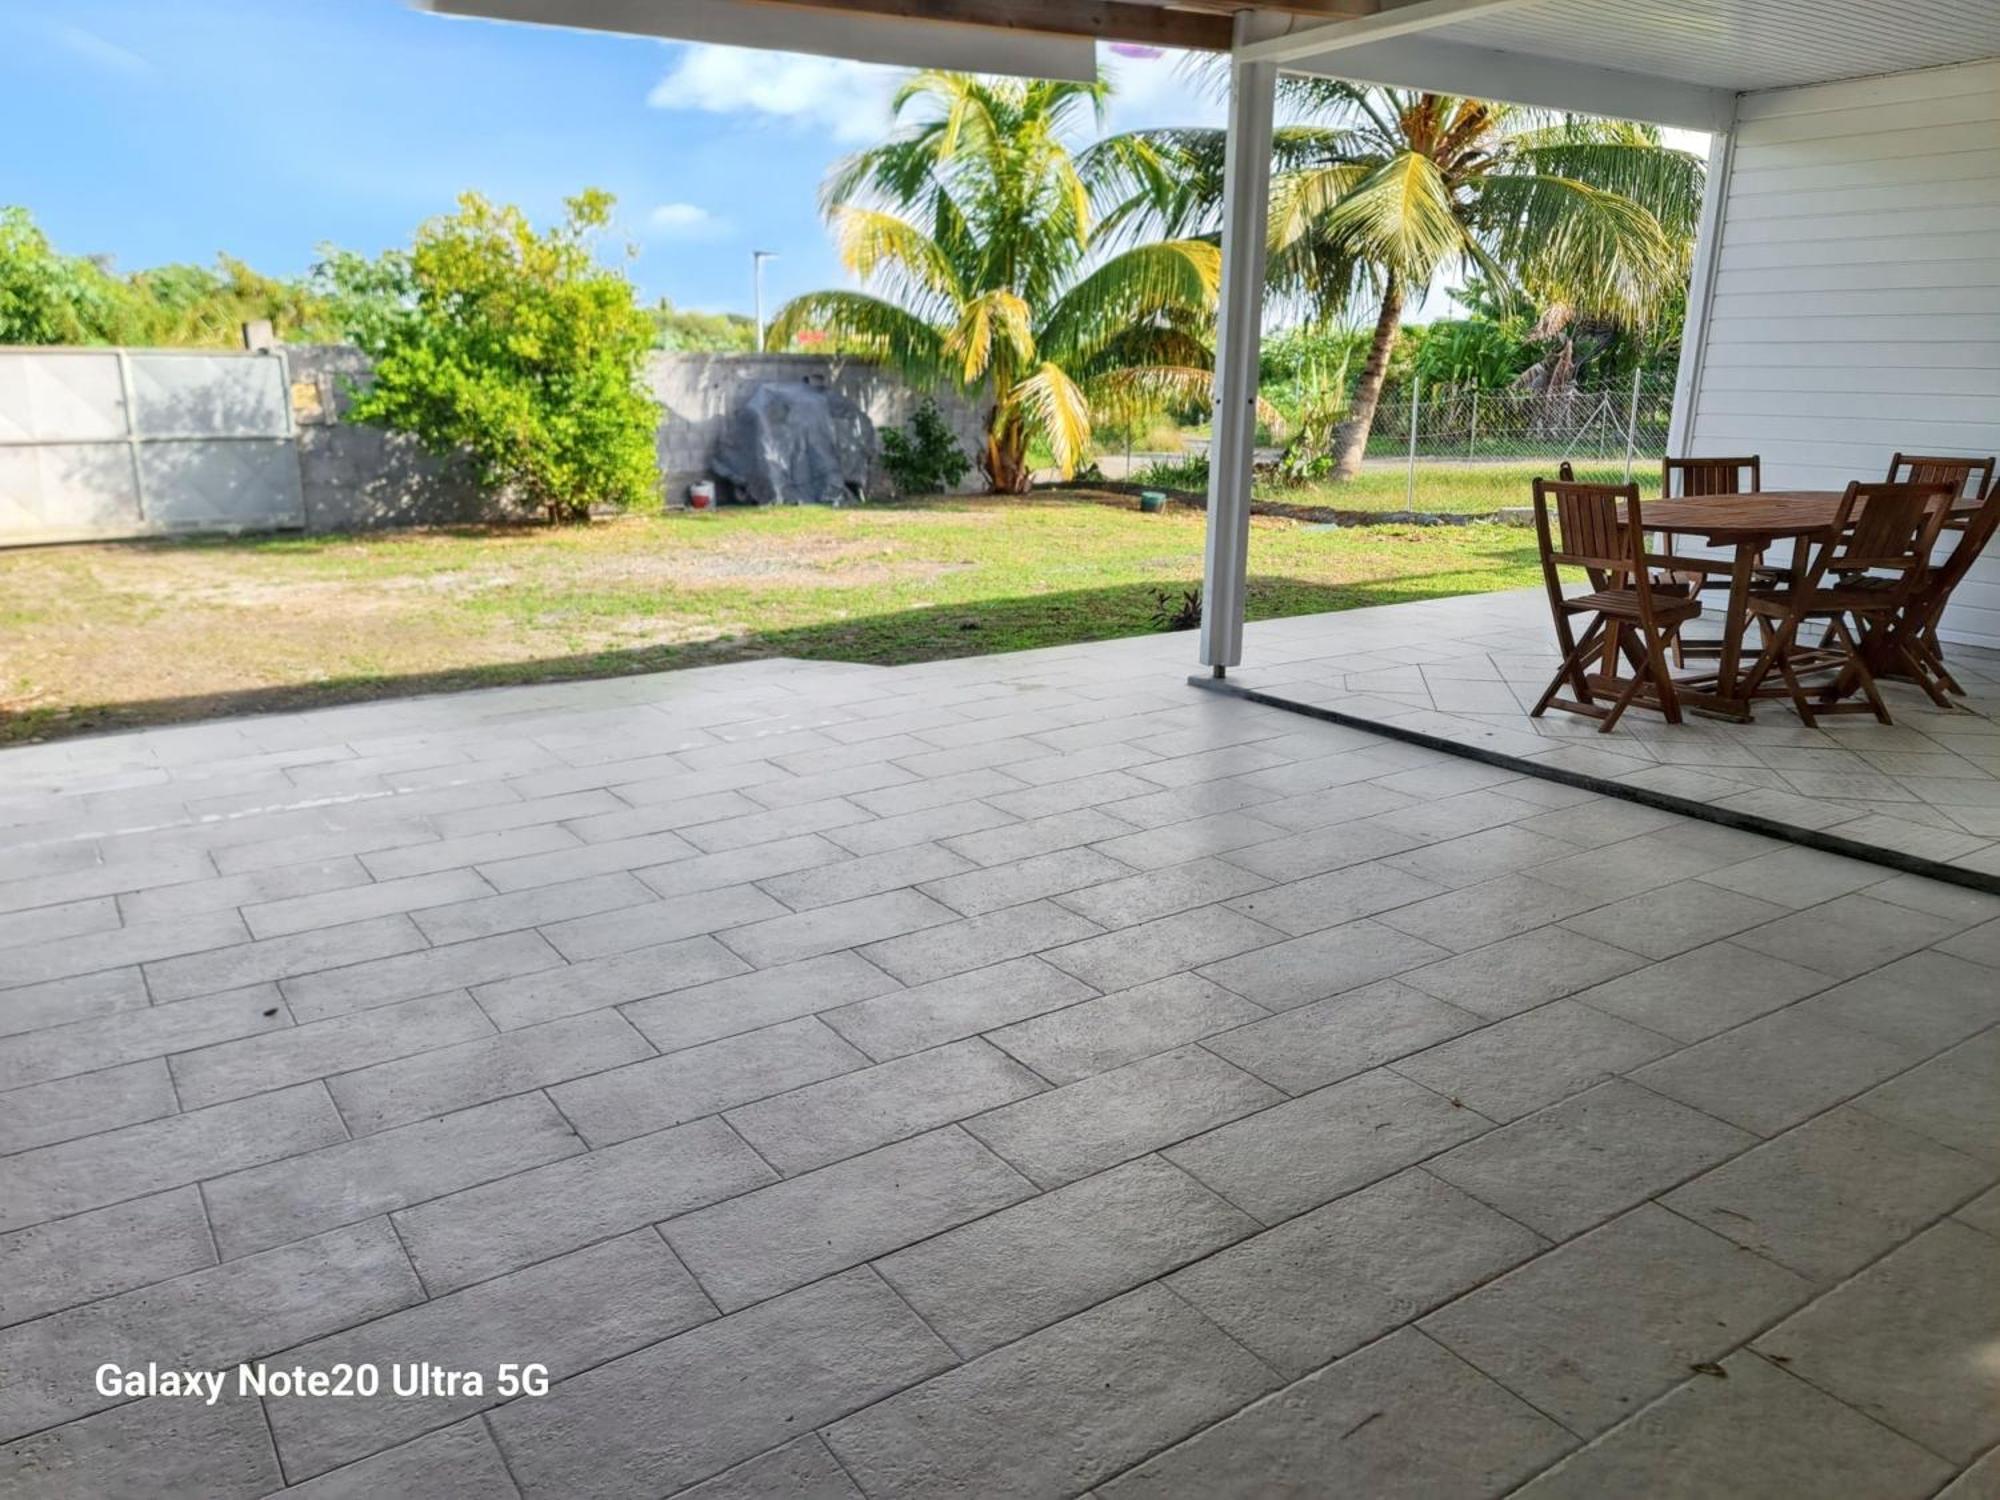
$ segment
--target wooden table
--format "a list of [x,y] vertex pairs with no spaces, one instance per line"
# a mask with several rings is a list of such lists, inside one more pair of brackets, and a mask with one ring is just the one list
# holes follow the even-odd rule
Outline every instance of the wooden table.
[[[1747,603],[1757,559],[1775,542],[1823,538],[1833,527],[1844,491],[1799,491],[1717,495],[1641,503],[1642,524],[1647,532],[1667,536],[1699,537],[1709,545],[1733,548],[1729,596],[1724,616],[1720,658],[1713,691],[1690,690],[1681,696],[1689,706],[1747,721],[1751,716],[1751,700],[1740,689],[1742,646],[1747,627]],[[1961,526],[1979,508],[1976,499],[1957,501],[1947,525]]]

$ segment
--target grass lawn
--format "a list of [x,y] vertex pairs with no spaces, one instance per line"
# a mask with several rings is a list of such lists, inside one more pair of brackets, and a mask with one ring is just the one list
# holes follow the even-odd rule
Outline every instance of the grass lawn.
[[[1130,497],[1043,493],[1028,499],[937,501],[836,510],[814,508],[629,517],[576,529],[498,528],[87,545],[0,552],[0,741],[473,686],[631,673],[771,655],[894,664],[1150,632],[1161,591],[1193,588],[1201,576],[1203,516],[1191,508],[1143,517]],[[1531,532],[1512,527],[1369,527],[1333,530],[1262,518],[1253,523],[1250,616],[1264,618],[1527,585],[1538,579]]]
[[[1336,484],[1329,482],[1293,487],[1259,486],[1258,497],[1284,503],[1373,512],[1414,511],[1440,514],[1487,515],[1504,508],[1526,508],[1532,504],[1532,481],[1537,477],[1555,479],[1560,459],[1456,461],[1418,458],[1414,499],[1410,495],[1408,467],[1402,459],[1370,458],[1356,478]],[[1580,456],[1574,462],[1576,478],[1581,482],[1611,484],[1625,482],[1623,456],[1602,462]],[[1644,494],[1656,492],[1659,465],[1657,458],[1637,461],[1632,472]]]

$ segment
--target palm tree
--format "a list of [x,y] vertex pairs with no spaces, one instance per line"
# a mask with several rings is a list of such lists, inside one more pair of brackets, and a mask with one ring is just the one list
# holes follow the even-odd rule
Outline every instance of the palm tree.
[[1075,156],[1065,142],[1092,118],[1101,120],[1108,84],[1005,79],[931,71],[914,75],[896,95],[897,135],[835,167],[821,197],[843,259],[867,290],[825,290],[794,299],[779,311],[769,335],[774,348],[811,328],[892,364],[914,380],[991,391],[982,468],[996,492],[1027,490],[1029,444],[1039,439],[1067,477],[1088,447],[1094,416],[1142,411],[1168,400],[1206,397],[1212,361],[1209,339],[1220,271],[1218,246],[1199,237],[1133,244],[1108,254]]
[[[1627,328],[1643,329],[1673,303],[1688,274],[1702,185],[1703,164],[1689,153],[1666,147],[1650,126],[1560,117],[1496,103],[1312,78],[1286,81],[1289,124],[1275,135],[1269,239],[1270,289],[1324,322],[1367,305],[1374,310],[1374,334],[1345,419],[1334,437],[1334,476],[1349,478],[1360,468],[1405,310],[1442,272],[1457,270],[1526,296],[1535,304]],[[1128,134],[1099,143],[1086,164],[1108,206],[1106,222],[1123,228],[1187,236],[1214,236],[1224,187],[1220,131],[1173,130]]]

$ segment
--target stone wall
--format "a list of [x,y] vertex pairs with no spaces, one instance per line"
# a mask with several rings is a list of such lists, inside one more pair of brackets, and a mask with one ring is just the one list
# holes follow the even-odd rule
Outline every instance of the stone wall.
[[[367,356],[346,345],[293,345],[283,350],[290,367],[306,523],[308,531],[341,531],[405,525],[442,525],[506,518],[517,513],[501,498],[484,494],[464,466],[434,458],[408,436],[345,420],[351,389],[367,380]],[[760,383],[798,381],[836,389],[863,408],[880,429],[905,426],[923,397],[891,372],[870,363],[816,355],[659,353],[648,356],[646,379],[663,412],[656,443],[666,506],[684,506],[690,483],[709,476],[710,457],[730,411]],[[935,398],[970,459],[977,459],[984,427],[978,406],[946,391]],[[891,486],[878,464],[868,492],[885,496]],[[977,487],[976,469],[965,485]]]

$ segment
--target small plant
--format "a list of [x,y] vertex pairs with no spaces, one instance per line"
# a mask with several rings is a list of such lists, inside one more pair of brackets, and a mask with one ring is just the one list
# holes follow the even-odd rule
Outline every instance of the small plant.
[[1129,481],[1144,486],[1171,490],[1206,491],[1209,480],[1209,456],[1205,450],[1176,460],[1156,462],[1129,476]]
[[1162,631],[1184,631],[1198,628],[1201,622],[1203,595],[1199,585],[1180,592],[1168,589],[1154,590],[1155,607],[1152,618],[1154,629]]
[[899,495],[944,493],[954,489],[971,469],[971,464],[934,400],[927,397],[915,411],[906,431],[887,430],[882,433],[883,465]]

